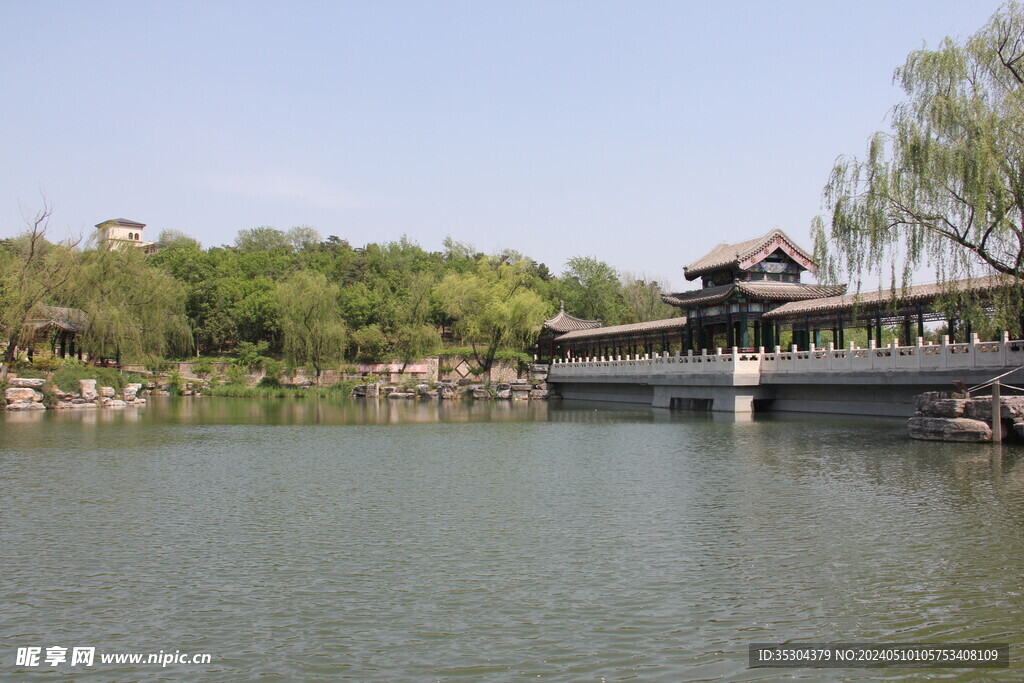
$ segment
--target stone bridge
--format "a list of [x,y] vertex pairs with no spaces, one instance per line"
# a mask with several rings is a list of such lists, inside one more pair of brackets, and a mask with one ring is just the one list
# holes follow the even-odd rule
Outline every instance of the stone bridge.
[[[548,381],[556,386],[564,398],[638,403],[661,407],[739,413],[781,411],[892,416],[911,416],[914,412],[914,396],[925,391],[952,390],[954,380],[974,385],[1024,365],[1024,340],[982,341],[974,334],[970,343],[950,343],[946,337],[940,344],[925,344],[920,337],[914,346],[900,346],[897,339],[890,346],[858,348],[851,343],[847,348],[780,349],[749,352],[739,349],[652,355],[562,360],[557,359],[551,364]],[[1009,383],[1024,382],[1024,370],[1006,378]]]

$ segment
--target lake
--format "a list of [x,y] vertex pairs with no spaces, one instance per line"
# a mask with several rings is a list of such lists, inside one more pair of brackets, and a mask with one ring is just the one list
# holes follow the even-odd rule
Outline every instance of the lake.
[[[3,555],[0,609],[0,677],[31,679],[48,669],[96,680],[354,679],[359,680],[665,680],[918,677],[915,669],[747,669],[747,646],[753,642],[1010,642],[1014,669],[1024,634],[1024,451],[1007,445],[998,458],[990,445],[913,442],[903,420],[761,416],[751,420],[592,403],[200,399],[157,399],[138,409],[0,415],[0,545]],[[101,653],[177,653],[209,653],[210,663],[101,664]],[[981,680],[996,672],[931,669],[930,676]],[[73,647],[96,648],[94,666],[69,665]],[[39,666],[16,665],[17,648],[41,647]],[[68,663],[45,664],[51,647],[67,648]]]

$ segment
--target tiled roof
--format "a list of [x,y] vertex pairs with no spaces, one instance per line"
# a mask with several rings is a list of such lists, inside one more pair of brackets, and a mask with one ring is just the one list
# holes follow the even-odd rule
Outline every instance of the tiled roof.
[[780,238],[796,252],[809,261],[813,261],[812,255],[803,249],[780,229],[775,228],[763,236],[733,244],[721,243],[703,257],[684,267],[684,274],[687,280],[692,280],[707,272],[719,269],[730,265],[735,266],[741,261],[756,252],[776,238]]
[[26,321],[26,325],[35,330],[50,326],[66,331],[78,333],[84,331],[87,325],[87,317],[84,311],[79,309],[44,305],[39,305],[36,310],[39,316]]
[[547,320],[542,325],[556,333],[563,333],[600,327],[602,322],[599,320],[587,320],[576,317],[566,313],[563,305],[559,313],[552,318]]
[[691,307],[721,302],[727,299],[735,288],[735,282],[730,284],[715,286],[681,293],[667,294],[662,294],[662,300],[671,305],[682,307]]
[[115,219],[110,219],[94,226],[98,228],[109,223],[116,223],[125,227],[144,228],[145,224],[122,218]]
[[777,301],[781,300],[788,301],[810,299],[834,296],[846,291],[846,285],[824,285],[804,283],[793,283],[766,281],[740,281],[735,284],[739,290],[747,295],[767,300]]
[[913,286],[906,288],[887,289],[864,293],[850,294],[787,303],[765,314],[764,318],[785,318],[791,316],[835,312],[859,307],[885,305],[895,302],[902,304],[915,303],[929,300],[952,291],[983,291],[997,289],[1010,283],[1002,276],[986,276],[943,284],[937,283]]
[[736,291],[749,297],[771,301],[796,301],[833,296],[845,291],[845,285],[835,286],[767,281],[736,281],[729,284],[662,296],[663,301],[671,305],[682,307],[693,307],[723,302]]
[[686,323],[686,317],[676,317],[667,319],[631,324],[595,328],[570,332],[559,336],[555,340],[560,342],[604,337],[609,336],[617,336],[670,330],[685,327]]

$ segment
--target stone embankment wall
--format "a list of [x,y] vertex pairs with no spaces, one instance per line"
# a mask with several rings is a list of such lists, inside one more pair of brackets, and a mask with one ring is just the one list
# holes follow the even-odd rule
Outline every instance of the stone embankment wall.
[[127,384],[119,394],[113,387],[96,387],[96,379],[84,379],[79,381],[80,387],[79,392],[67,393],[57,388],[53,390],[55,401],[45,402],[43,390],[47,380],[40,378],[20,378],[14,377],[8,379],[9,388],[5,389],[4,396],[7,411],[43,410],[48,407],[58,409],[121,408],[128,406],[137,406],[146,404],[146,399],[137,396],[142,385],[137,383]]
[[[411,379],[429,382],[472,380],[481,382],[488,380],[492,383],[509,383],[522,377],[516,362],[505,360],[495,361],[488,376],[475,376],[470,371],[474,364],[471,360],[459,356],[440,358],[435,357],[427,358],[410,365],[425,367],[426,373],[392,373],[383,380],[387,382],[396,383]],[[320,378],[320,385],[329,386],[343,380],[361,377],[360,373],[347,373],[334,370],[324,370]],[[298,385],[307,384],[316,385],[316,377],[310,372],[301,369],[292,375],[279,378],[283,383]],[[172,368],[178,371],[185,379],[199,379],[191,362],[174,363]],[[230,363],[212,363],[210,374],[223,376],[227,373]],[[248,374],[248,382],[254,385],[260,382],[266,374],[262,371]],[[144,372],[143,366],[125,366],[127,371]]]
[[[908,431],[912,438],[926,440],[969,442],[992,442],[992,416],[993,404],[991,395],[968,399],[964,395],[948,392],[927,392],[916,397],[916,414],[908,420]],[[1024,396],[1007,396],[1000,399],[999,424],[1003,440],[1024,442]]]
[[432,400],[472,399],[489,400],[541,400],[550,398],[552,394],[547,383],[548,365],[531,365],[528,370],[528,378],[486,383],[475,381],[468,378],[457,380],[442,380],[438,382],[423,382],[410,387],[383,382],[370,383],[356,386],[353,391],[353,396],[360,398],[413,399]]

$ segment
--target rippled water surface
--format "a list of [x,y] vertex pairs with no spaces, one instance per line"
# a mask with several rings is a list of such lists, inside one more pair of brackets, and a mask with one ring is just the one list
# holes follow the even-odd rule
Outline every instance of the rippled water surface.
[[[459,403],[251,401],[236,399],[165,399],[141,409],[0,416],[0,677],[33,678],[43,669],[15,666],[17,647],[95,646],[98,653],[165,652],[211,653],[211,665],[95,665],[81,675],[98,680],[358,679],[363,680],[664,680],[919,677],[921,670],[747,669],[747,643],[779,641],[1009,642],[1017,676],[1024,636],[1024,451],[1007,447],[998,459],[989,446],[911,442],[901,421],[772,417],[746,421],[581,403]],[[989,678],[994,672],[930,671],[932,677]]]

